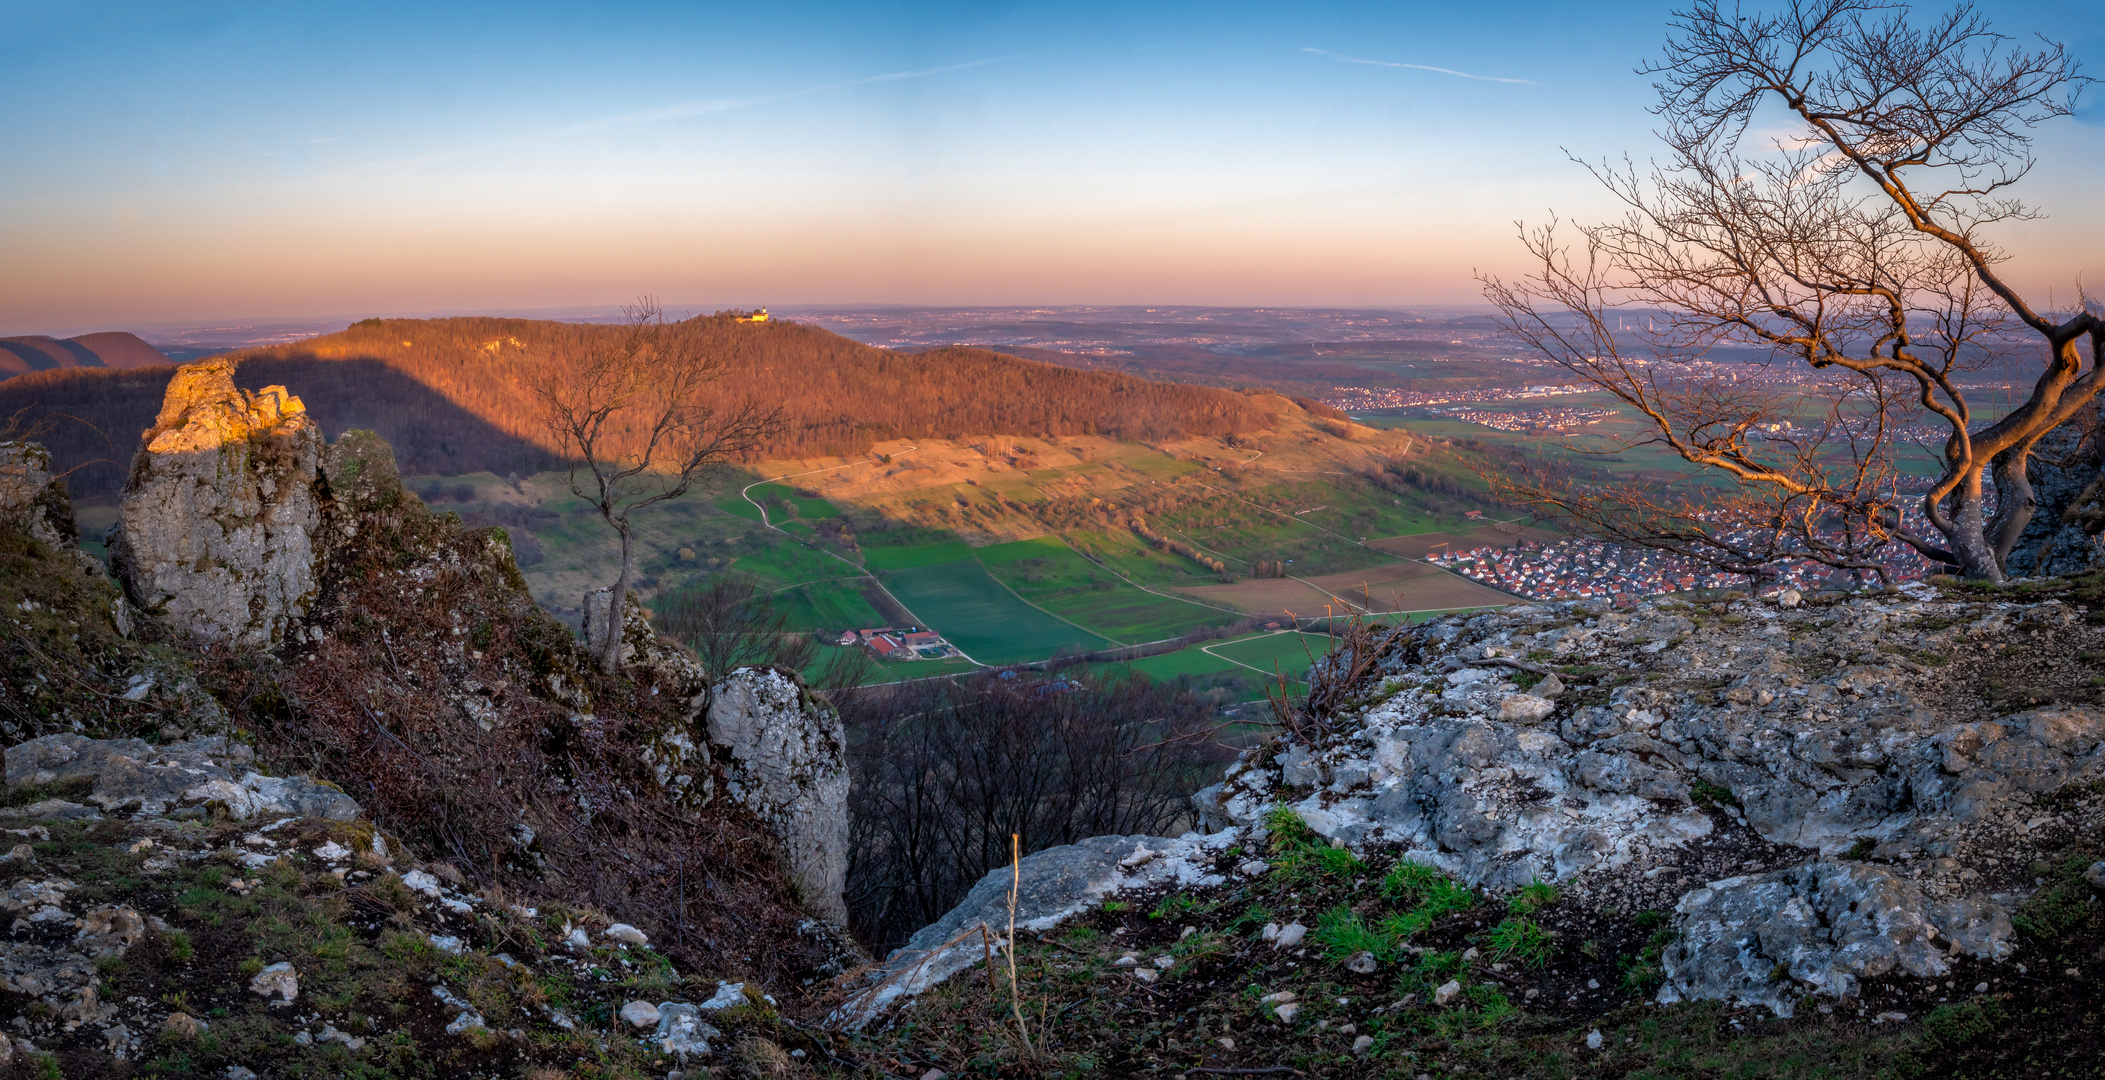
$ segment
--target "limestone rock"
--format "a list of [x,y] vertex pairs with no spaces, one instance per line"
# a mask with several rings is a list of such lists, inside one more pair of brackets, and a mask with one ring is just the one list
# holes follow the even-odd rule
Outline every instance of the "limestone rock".
[[247,986],[251,992],[270,1000],[288,1002],[295,1000],[298,995],[298,972],[290,962],[281,961],[265,967],[252,978]]
[[[1101,836],[1031,854],[1022,858],[1015,921],[1018,933],[1043,933],[1123,890],[1159,885],[1219,885],[1226,879],[1209,869],[1217,856],[1240,840],[1240,829],[1207,836],[1191,834],[1175,839],[1146,836]],[[997,952],[1006,947],[1012,870],[1004,866],[984,876],[958,905],[937,922],[921,929],[872,973],[866,984],[828,1018],[827,1025],[858,1030],[883,1014],[892,1004],[940,983],[984,958],[980,928],[985,928]],[[1134,854],[1144,851],[1152,857],[1135,861]]]
[[[621,628],[622,640],[618,654],[623,667],[656,651],[656,635],[650,623],[648,614],[632,592],[625,596]],[[583,601],[583,634],[589,651],[595,659],[600,655],[609,625],[611,588],[604,587],[587,592]]]
[[448,1010],[456,1013],[445,1029],[446,1034],[460,1036],[475,1030],[487,1028],[486,1020],[472,1004],[442,983],[432,987],[432,993]]
[[638,1000],[633,1000],[624,1004],[619,1011],[620,1018],[634,1027],[653,1027],[660,1021],[661,1013],[659,1007],[649,1002]]
[[790,870],[808,910],[836,923],[847,920],[844,899],[848,846],[846,737],[838,714],[811,698],[794,676],[770,669],[741,668],[721,678],[715,686],[707,715],[707,740],[721,751],[727,793],[752,810],[780,838],[786,850]]
[[[253,749],[218,735],[159,746],[138,739],[98,740],[65,733],[31,740],[6,749],[6,782],[9,789],[91,779],[94,787],[86,800],[108,813],[131,812],[150,817],[162,816],[174,809],[218,803],[238,821],[262,814],[286,814],[343,821],[354,820],[360,811],[357,802],[341,792],[304,777],[266,777],[252,769]],[[52,809],[49,816],[80,816],[64,812],[68,803]]]
[[1508,722],[1532,724],[1548,718],[1555,709],[1554,703],[1542,697],[1531,694],[1513,693],[1501,698],[1499,718]]
[[[1989,896],[1940,901],[1929,898],[1919,886],[1891,870],[1864,863],[1815,860],[1782,871],[1713,882],[1682,897],[1675,916],[1680,938],[1666,949],[1661,961],[1667,980],[1659,1000],[1724,999],[1745,1005],[1766,1005],[1783,1018],[1793,1015],[1794,1003],[1806,990],[1838,998],[1854,997],[1859,980],[1898,970],[1920,977],[1941,977],[1949,971],[1949,957],[1965,954],[1998,961],[2010,954],[2014,932],[2010,916],[2016,898]],[[1774,978],[1780,968],[1790,977]]]
[[76,946],[92,957],[118,956],[145,937],[146,923],[138,911],[128,907],[104,905],[85,912],[80,919],[80,928],[75,937]]
[[186,1042],[195,1040],[207,1029],[206,1023],[183,1012],[173,1012],[162,1021],[161,1034],[167,1038]]
[[711,1052],[709,1038],[721,1036],[722,1032],[703,1020],[696,1006],[687,1003],[665,1002],[657,1005],[657,1026],[651,1037],[651,1042],[663,1052],[683,1058],[705,1056]]
[[[647,670],[655,677],[658,689],[681,703],[686,714],[682,720],[644,738],[641,755],[657,781],[679,805],[692,808],[706,806],[715,796],[715,780],[705,716],[711,697],[711,680],[699,661],[685,649],[657,638],[645,611],[632,593],[627,599],[625,652],[630,664]],[[604,612],[605,589],[591,595],[601,597],[599,611]],[[588,608],[588,633],[592,616]]]
[[[1203,829],[1251,833],[1283,802],[1318,835],[1360,850],[1383,849],[1495,891],[1543,880],[1613,902],[1678,910],[1673,928],[1683,937],[1662,995],[1741,1000],[1782,1008],[1807,992],[1852,996],[1859,980],[1887,972],[1926,976],[1954,952],[1995,959],[2008,948],[2010,915],[2025,896],[1992,892],[1983,883],[2053,852],[2039,802],[2071,786],[2105,781],[2105,708],[2061,703],[1987,717],[1952,698],[1934,669],[1899,654],[1958,657],[2038,637],[2042,648],[2093,649],[2079,615],[2058,601],[2027,604],[1947,598],[1931,586],[1909,585],[1894,593],[1701,606],[1661,599],[1620,611],[1589,602],[1531,605],[1444,619],[1402,631],[1357,696],[1371,704],[1333,718],[1337,733],[1319,745],[1253,750],[1192,800]],[[1542,654],[1568,666],[1580,704],[1542,720],[1527,720],[1484,657]]]
[[234,360],[217,358],[179,368],[169,386],[161,410],[130,470],[112,539],[111,560],[133,603],[167,617],[180,630],[200,640],[260,649],[276,645],[319,590],[315,540],[324,522],[317,490],[323,439],[300,400],[277,386],[251,394],[234,386]]
[[339,518],[349,526],[358,516],[392,509],[406,503],[421,505],[421,501],[402,484],[392,448],[386,441],[370,430],[354,429],[343,433],[323,451],[320,468],[327,482],[329,498],[339,513]]
[[19,529],[51,548],[73,547],[76,530],[69,499],[50,473],[48,452],[40,445],[28,442],[0,442],[0,525]]

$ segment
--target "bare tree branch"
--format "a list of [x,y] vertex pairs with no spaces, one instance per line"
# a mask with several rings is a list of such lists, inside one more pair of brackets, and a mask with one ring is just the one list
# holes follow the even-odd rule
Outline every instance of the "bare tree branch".
[[[1787,558],[1882,574],[1898,546],[1996,581],[2034,506],[2025,466],[2039,440],[2096,398],[2105,376],[2078,346],[2088,335],[2097,354],[2105,322],[2089,308],[2059,317],[2028,305],[1999,270],[2007,256],[1987,238],[1988,227],[2035,217],[2010,191],[2033,167],[2031,130],[2070,113],[2087,80],[2060,44],[2023,48],[1998,33],[1967,3],[1922,24],[1904,6],[1868,0],[1786,0],[1774,14],[1746,15],[1700,0],[1675,15],[1663,59],[1640,70],[1655,76],[1666,163],[1586,166],[1627,208],[1622,220],[1577,228],[1577,245],[1566,245],[1554,224],[1521,235],[1537,268],[1520,280],[1482,279],[1505,329],[1530,348],[1632,408],[1645,430],[1625,446],[1656,446],[1730,480],[1734,491],[1547,487],[1526,477],[1508,478],[1502,490],[1613,539],[1672,551],[1744,573]],[[1990,423],[1978,424],[1961,379],[2007,354],[2028,330],[2047,355],[2027,400]],[[1914,492],[1896,456],[1929,425],[1942,431],[1933,448],[1943,467],[1914,507],[1932,534],[1908,525]],[[1744,145],[1762,109],[1794,117],[1798,128],[1763,148]],[[1706,358],[1718,348],[1755,349],[1767,359],[1729,374]],[[1647,316],[1641,333],[1614,333],[1612,315],[1635,310]]]
[[727,363],[687,347],[650,297],[624,308],[625,323],[613,341],[596,345],[574,363],[552,362],[529,386],[542,405],[542,421],[557,443],[557,451],[572,462],[569,479],[572,492],[591,503],[619,538],[622,561],[598,644],[602,668],[610,673],[620,668],[620,618],[634,569],[632,515],[639,510],[685,496],[700,477],[779,430],[782,412],[749,401],[725,414],[703,403],[702,389],[723,376]]

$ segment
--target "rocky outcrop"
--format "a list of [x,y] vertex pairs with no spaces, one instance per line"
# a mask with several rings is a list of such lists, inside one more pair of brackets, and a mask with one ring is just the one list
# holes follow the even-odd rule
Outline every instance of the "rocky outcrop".
[[[2105,634],[2092,613],[2060,599],[2015,604],[1916,584],[1899,591],[1806,602],[1795,594],[1697,605],[1667,598],[1620,611],[1598,603],[1541,604],[1455,617],[1386,634],[1371,670],[1313,744],[1279,740],[1250,751],[1193,801],[1208,835],[1143,841],[1203,870],[1206,852],[1253,846],[1285,815],[1332,845],[1434,868],[1494,895],[1552,882],[1579,911],[1668,912],[1658,1000],[1723,999],[1791,1015],[1807,995],[1853,999],[1868,980],[1944,978],[1956,963],[2014,963],[2015,918],[2037,889],[2038,867],[2105,838],[2105,708],[2092,681]],[[893,958],[840,1019],[848,1024],[971,963],[979,946],[952,942],[957,932],[992,920],[1009,876],[1003,869]],[[1018,915],[1035,929],[1147,880],[1108,857],[1134,838],[1102,838],[1022,860],[1029,903]],[[1220,860],[1216,874],[1265,873],[1264,863]]]
[[1680,937],[1661,956],[1667,982],[1658,999],[1666,1004],[1686,999],[1726,1000],[1766,1006],[1779,1015],[1791,1015],[1795,999],[1808,992],[1839,998],[1855,997],[1860,980],[1898,972],[1926,979],[1947,976],[1956,957],[1964,955],[2002,961],[2010,955],[2014,933],[2009,913],[2022,896],[2010,894],[1937,899],[1904,872],[1864,862],[1811,860],[1780,871],[1713,881],[1681,898],[1675,910]]
[[317,488],[324,439],[299,400],[277,386],[252,394],[234,386],[234,360],[218,358],[180,368],[170,383],[161,410],[131,468],[111,545],[111,561],[134,604],[163,616],[180,631],[199,640],[256,649],[274,646],[313,601],[319,586],[315,544],[322,527],[322,504]]
[[0,524],[19,529],[38,541],[54,548],[72,547],[76,529],[69,502],[50,472],[49,454],[43,446],[27,442],[0,442]]
[[[677,804],[691,809],[707,806],[720,792],[753,812],[781,842],[806,910],[832,923],[844,926],[848,839],[846,736],[837,712],[809,694],[795,674],[749,666],[712,678],[691,653],[659,639],[642,604],[631,594],[625,598],[621,650],[623,666],[648,673],[659,688],[681,706],[684,720],[665,726],[645,739],[642,756],[658,783]],[[587,595],[588,636],[594,616],[604,625],[609,590],[601,589]]]
[[[724,1044],[771,1033],[778,1002],[755,984],[690,972],[658,943],[579,904],[528,906],[515,895],[462,887],[444,863],[419,864],[402,845],[362,823],[286,818],[265,825],[135,820],[0,822],[0,840],[73,853],[64,860],[0,861],[0,997],[9,1007],[0,1075],[120,1075],[157,1056],[183,1052],[199,1063],[189,1075],[214,1077],[480,1074],[495,1044],[526,1062],[516,1073],[555,1075],[585,1054],[636,1077],[725,1065]],[[518,1000],[502,987],[572,984],[561,999]],[[649,971],[651,978],[575,978],[590,969]],[[126,969],[112,963],[143,947],[154,961]],[[274,937],[258,937],[250,922],[267,914]]]
[[421,506],[421,501],[402,484],[392,447],[372,431],[355,429],[344,432],[323,451],[320,467],[338,523],[335,541],[355,536],[359,517],[408,505]]
[[[359,816],[359,804],[337,789],[304,777],[270,777],[251,768],[255,755],[251,747],[216,736],[157,746],[138,739],[98,740],[63,733],[30,740],[5,750],[7,789],[88,786],[84,802],[110,814],[132,813],[143,817],[182,816],[203,817],[215,806],[237,821],[271,813],[349,822]],[[94,813],[79,805],[55,799],[32,804],[19,815],[76,817]]]
[[826,1020],[830,1027],[857,1030],[880,1017],[889,1005],[927,989],[1007,948],[1011,915],[1009,893],[1016,892],[1013,920],[1018,932],[1041,933],[1123,891],[1159,885],[1220,885],[1227,879],[1212,868],[1219,855],[1241,837],[1233,830],[1208,836],[1192,834],[1176,839],[1147,836],[1102,836],[1034,853],[1013,868],[1003,867],[987,874],[950,913],[914,934],[904,946],[893,952],[861,989]]
[[741,668],[717,679],[707,713],[707,736],[724,767],[725,793],[753,811],[783,842],[792,875],[809,911],[831,921],[844,924],[848,839],[846,737],[838,714],[809,696],[795,676],[765,668]]
[[[2044,656],[2067,659],[2067,692],[2086,697],[2077,660],[2098,636],[2065,604],[1960,603],[1919,585],[1907,592],[1802,608],[1755,601],[1702,607],[1662,600],[1625,612],[1578,604],[1537,605],[1446,621],[1399,637],[1334,739],[1245,759],[1195,801],[1212,824],[1254,827],[1271,806],[1288,805],[1318,834],[1357,847],[1380,846],[1498,891],[1540,880],[1673,909],[1680,943],[1669,957],[1662,999],[1721,998],[1766,1005],[1787,1016],[1800,994],[1852,995],[1859,979],[1897,970],[1927,977],[1956,955],[2000,960],[2010,949],[2012,911],[2031,889],[2024,865],[2063,815],[2041,811],[2050,793],[2105,777],[2105,708],[2073,703],[1983,717],[1960,706],[1936,666],[1986,640],[2030,639]],[[1538,710],[1517,684],[1515,664],[1589,669],[1598,682]]]

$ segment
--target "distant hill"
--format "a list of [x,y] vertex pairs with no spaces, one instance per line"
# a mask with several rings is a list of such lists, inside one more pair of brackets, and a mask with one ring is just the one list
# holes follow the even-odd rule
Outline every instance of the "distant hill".
[[120,369],[169,364],[170,358],[132,333],[118,331],[94,333],[63,340],[41,335],[0,338],[0,380],[37,371],[65,368],[105,368]]
[[[672,344],[724,359],[728,371],[710,393],[725,408],[749,400],[784,409],[785,430],[750,456],[754,460],[853,454],[885,440],[983,435],[1098,435],[1139,442],[1261,431],[1278,422],[1266,399],[1214,388],[1155,382],[1121,373],[1077,370],[977,349],[950,347],[916,355],[892,352],[795,322],[746,323],[723,315],[694,318],[668,329]],[[280,383],[305,400],[331,438],[350,427],[373,428],[393,445],[405,474],[529,473],[555,464],[526,385],[532,376],[616,340],[617,326],[479,317],[424,320],[366,320],[341,332],[287,345],[233,352],[242,359],[238,380],[247,389]],[[109,368],[45,369],[0,383],[0,419],[27,407],[29,417],[65,417],[42,436],[62,468],[81,467],[69,478],[75,495],[105,494],[119,487],[139,433],[153,418],[169,368]]]

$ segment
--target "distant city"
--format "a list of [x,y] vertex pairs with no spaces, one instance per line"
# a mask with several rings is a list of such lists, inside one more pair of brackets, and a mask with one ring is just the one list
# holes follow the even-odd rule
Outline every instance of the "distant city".
[[1434,406],[1457,402],[1496,402],[1597,392],[1596,388],[1583,384],[1555,384],[1551,385],[1531,385],[1515,388],[1491,388],[1468,390],[1446,390],[1426,391],[1358,386],[1338,386],[1333,394],[1323,399],[1323,403],[1347,412]]

